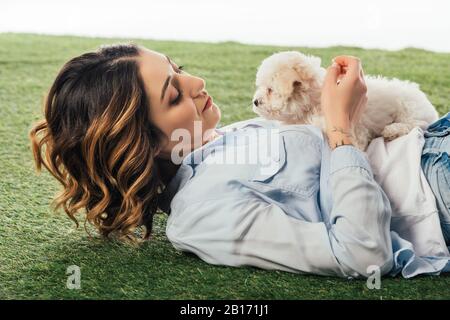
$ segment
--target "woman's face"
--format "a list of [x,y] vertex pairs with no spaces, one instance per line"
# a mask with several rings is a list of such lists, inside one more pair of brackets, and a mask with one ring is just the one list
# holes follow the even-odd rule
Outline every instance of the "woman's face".
[[[213,137],[216,126],[220,119],[221,115],[220,109],[213,103],[207,109],[205,106],[209,96],[205,89],[205,83],[203,79],[191,75],[183,71],[179,70],[177,65],[166,56],[157,52],[142,48],[139,59],[140,71],[146,89],[150,107],[149,116],[152,122],[161,130],[162,130],[168,139],[159,155],[161,158],[170,159],[171,152],[175,145],[180,144],[179,136],[175,139],[170,138],[175,129],[183,129],[190,134],[191,139],[190,142],[191,151],[205,143]],[[194,126],[198,127],[194,130]]]

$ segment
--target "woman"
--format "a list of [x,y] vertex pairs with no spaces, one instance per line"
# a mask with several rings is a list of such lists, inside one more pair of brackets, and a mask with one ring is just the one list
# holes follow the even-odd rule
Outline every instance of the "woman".
[[[86,53],[66,63],[52,85],[45,106],[45,119],[36,125],[30,133],[38,171],[43,164],[65,187],[56,200],[56,209],[62,206],[72,220],[80,209],[85,209],[87,219],[105,236],[112,234],[124,238],[135,238],[135,227],[146,226],[145,238],[150,237],[153,216],[159,208],[169,214],[166,233],[175,248],[193,252],[209,263],[235,266],[251,265],[263,268],[348,277],[367,277],[370,267],[376,266],[381,274],[389,273],[395,263],[389,227],[392,209],[385,194],[375,181],[365,154],[352,146],[352,138],[348,133],[366,101],[366,89],[361,63],[357,58],[345,56],[336,57],[333,65],[328,68],[322,95],[322,104],[328,128],[325,141],[319,131],[311,126],[271,127],[270,121],[263,124],[252,123],[229,134],[216,128],[221,116],[220,111],[206,92],[204,81],[185,72],[165,55],[132,45],[118,45],[100,48],[97,52]],[[268,156],[271,166],[262,165],[260,153],[256,163],[220,164],[214,162],[229,150],[246,153],[255,145],[260,149],[269,146],[269,140],[250,141],[254,136],[270,138],[276,152]],[[244,137],[236,144],[230,143],[231,137]],[[267,128],[276,136],[262,134]]]

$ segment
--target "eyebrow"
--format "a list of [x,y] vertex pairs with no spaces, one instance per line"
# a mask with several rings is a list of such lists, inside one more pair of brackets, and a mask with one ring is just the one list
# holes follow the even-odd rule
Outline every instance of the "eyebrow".
[[[163,99],[168,86],[172,77],[170,74],[165,81],[163,85],[163,86],[161,94],[160,101],[161,103]],[[165,56],[169,62],[169,64],[171,64],[171,60],[166,54]]]

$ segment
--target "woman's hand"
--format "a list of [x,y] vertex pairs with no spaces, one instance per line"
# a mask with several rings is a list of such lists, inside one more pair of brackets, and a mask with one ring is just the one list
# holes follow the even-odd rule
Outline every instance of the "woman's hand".
[[326,122],[326,131],[330,147],[333,149],[340,145],[353,144],[353,139],[351,134],[353,126],[359,118],[361,112],[367,101],[367,89],[360,60],[358,58],[350,56],[339,56],[334,58],[333,64],[328,68],[322,89],[321,100],[322,108]]

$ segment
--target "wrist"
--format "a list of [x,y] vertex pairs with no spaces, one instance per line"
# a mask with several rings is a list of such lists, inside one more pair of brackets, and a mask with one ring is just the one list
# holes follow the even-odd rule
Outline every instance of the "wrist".
[[334,116],[331,118],[327,118],[325,119],[327,131],[332,130],[335,128],[340,128],[345,131],[349,132],[352,126],[352,125],[349,118],[348,117],[340,116]]
[[340,128],[336,128],[335,130],[329,130],[327,133],[327,140],[329,145],[332,150],[340,146],[347,145],[353,145],[353,138],[351,134],[348,131],[340,130]]

